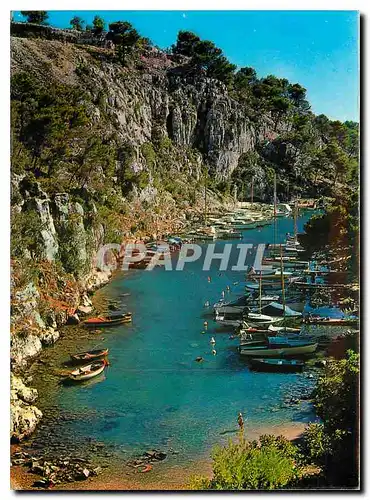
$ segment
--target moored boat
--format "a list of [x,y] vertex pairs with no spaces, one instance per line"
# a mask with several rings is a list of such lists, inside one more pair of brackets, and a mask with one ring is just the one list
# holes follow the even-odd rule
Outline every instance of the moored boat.
[[268,359],[260,358],[253,358],[249,360],[249,362],[251,368],[257,371],[279,372],[284,373],[299,372],[303,370],[304,366],[304,361],[292,359],[294,360],[275,358],[266,358]]
[[247,274],[248,278],[256,280],[261,280],[259,279],[265,280],[265,279],[269,280],[274,280],[276,279],[281,280],[282,276],[282,274],[284,279],[290,278],[293,274],[294,273],[285,271],[283,273],[278,269],[276,270],[269,270],[260,272],[252,271],[251,271]]
[[107,348],[105,349],[100,349],[84,352],[73,354],[70,355],[71,360],[75,362],[75,363],[80,362],[84,362],[91,361],[102,358],[108,355],[109,350]]
[[314,343],[303,340],[297,340],[281,337],[269,337],[267,341],[257,343],[257,345],[253,345],[243,344],[239,346],[239,351],[241,355],[255,357],[280,357],[311,354],[315,352],[318,346],[318,343]]
[[301,329],[299,328],[295,328],[283,326],[279,326],[271,325],[267,328],[272,332],[282,332],[295,333],[299,333]]
[[124,323],[132,322],[132,312],[128,312],[123,314],[118,314],[106,316],[102,316],[90,318],[84,321],[83,325],[87,327],[92,327],[96,328],[97,327],[112,326]]
[[108,363],[104,360],[96,360],[91,363],[75,369],[68,375],[68,379],[74,381],[83,381],[88,380],[102,373]]
[[263,307],[262,309],[264,313],[275,317],[283,316],[287,318],[297,317],[301,317],[302,313],[294,310],[292,309],[287,305],[281,304],[277,302],[271,302]]
[[235,319],[227,318],[223,315],[220,315],[216,313],[215,321],[221,326],[226,327],[240,327],[242,324],[243,323],[242,319]]
[[285,318],[281,317],[273,317],[265,314],[249,312],[246,316],[245,319],[252,325],[256,324],[265,325],[276,323],[283,320]]

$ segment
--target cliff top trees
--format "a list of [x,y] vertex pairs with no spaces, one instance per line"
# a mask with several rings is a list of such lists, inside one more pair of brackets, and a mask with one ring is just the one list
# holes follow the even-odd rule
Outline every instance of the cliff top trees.
[[96,15],[95,16],[93,22],[93,28],[94,34],[98,35],[101,34],[105,27],[105,23],[103,19],[100,16]]
[[195,45],[201,41],[200,37],[193,33],[188,31],[181,30],[178,34],[176,44],[172,45],[172,51],[174,54],[178,54],[190,57],[194,56]]
[[292,101],[293,105],[299,109],[303,112],[305,111],[309,111],[310,107],[309,103],[306,99],[306,89],[301,86],[300,84],[296,83],[294,84],[289,84],[287,91],[289,99]]
[[75,16],[70,20],[70,26],[71,24],[72,28],[78,31],[82,31],[83,30],[83,26],[85,23],[85,22],[81,17]]
[[236,90],[241,91],[246,89],[250,89],[251,85],[255,84],[257,81],[257,75],[255,69],[251,67],[243,67],[235,74],[234,81],[234,86]]
[[26,17],[27,18],[27,22],[37,24],[46,24],[48,17],[49,17],[47,11],[21,11],[22,16]]
[[172,53],[191,57],[190,65],[198,72],[203,72],[206,76],[220,80],[227,84],[231,83],[236,66],[230,63],[227,58],[223,55],[222,50],[215,45],[212,41],[206,40],[202,40],[194,33],[187,31],[179,31],[176,44],[172,46]]
[[109,28],[108,39],[112,40],[114,44],[117,48],[117,53],[118,59],[124,66],[126,62],[126,56],[129,50],[137,43],[140,38],[139,32],[135,29],[131,23],[124,21],[119,21],[109,24]]

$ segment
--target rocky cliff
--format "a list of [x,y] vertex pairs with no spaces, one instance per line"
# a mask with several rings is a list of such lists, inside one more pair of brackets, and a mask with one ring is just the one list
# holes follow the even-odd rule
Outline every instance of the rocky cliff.
[[[178,169],[184,171],[187,167],[186,150],[193,150],[196,154],[200,153],[199,162],[207,165],[218,180],[229,178],[238,165],[241,155],[252,151],[261,150],[269,157],[269,149],[264,146],[291,129],[291,123],[285,118],[278,120],[269,113],[250,117],[247,107],[232,98],[225,85],[217,80],[198,76],[187,76],[170,57],[154,49],[140,60],[140,69],[123,68],[119,65],[111,62],[108,50],[87,48],[55,41],[12,38],[12,73],[25,71],[44,84],[48,84],[52,81],[78,87],[86,93],[89,117],[93,123],[104,119],[105,133],[114,132],[117,141],[135,147],[137,154],[136,169],[146,169],[148,163],[140,150],[140,146],[154,141],[157,137],[169,139],[176,148],[185,151],[185,158],[179,159]],[[286,152],[280,151],[279,161]]]

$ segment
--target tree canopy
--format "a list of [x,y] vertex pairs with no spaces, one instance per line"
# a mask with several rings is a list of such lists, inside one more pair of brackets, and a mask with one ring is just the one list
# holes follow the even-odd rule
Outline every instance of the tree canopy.
[[78,16],[74,16],[70,21],[70,26],[71,24],[72,28],[78,31],[82,31],[83,30],[83,26],[85,23],[85,22],[82,18]]
[[195,72],[200,72],[211,78],[215,78],[226,83],[231,83],[236,66],[228,61],[228,60],[223,54],[222,50],[215,45],[211,40],[201,40],[199,36],[189,31],[179,31],[176,44],[172,46],[172,53],[187,56],[191,58],[190,64],[193,68]]
[[37,24],[46,24],[47,20],[49,16],[47,11],[21,11],[21,15],[27,18],[27,22]]
[[109,24],[109,28],[108,39],[112,40],[116,47],[118,60],[124,65],[126,62],[126,56],[129,51],[140,39],[140,35],[136,29],[134,28],[132,24],[126,21],[118,21],[113,23]]
[[93,20],[93,28],[94,34],[98,35],[102,33],[102,32],[105,28],[105,21],[100,16],[96,15],[95,16]]

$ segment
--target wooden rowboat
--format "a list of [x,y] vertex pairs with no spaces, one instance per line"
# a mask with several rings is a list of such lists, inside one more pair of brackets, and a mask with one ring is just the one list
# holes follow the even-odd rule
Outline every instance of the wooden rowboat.
[[75,369],[68,376],[69,380],[76,381],[83,381],[88,380],[102,373],[104,370],[107,364],[105,360],[96,360],[89,364]]
[[283,373],[299,372],[303,370],[304,364],[303,360],[291,360],[275,358],[264,359],[252,358],[249,362],[251,369],[258,371],[278,372]]
[[133,313],[129,312],[124,314],[118,314],[102,317],[104,316],[95,317],[87,319],[83,322],[84,326],[89,327],[94,327],[94,328],[106,326],[112,326],[124,323],[132,322],[132,314]]
[[102,358],[108,355],[109,350],[107,349],[99,349],[97,350],[93,350],[85,352],[70,355],[71,359],[76,363],[81,362],[86,362],[91,361]]

